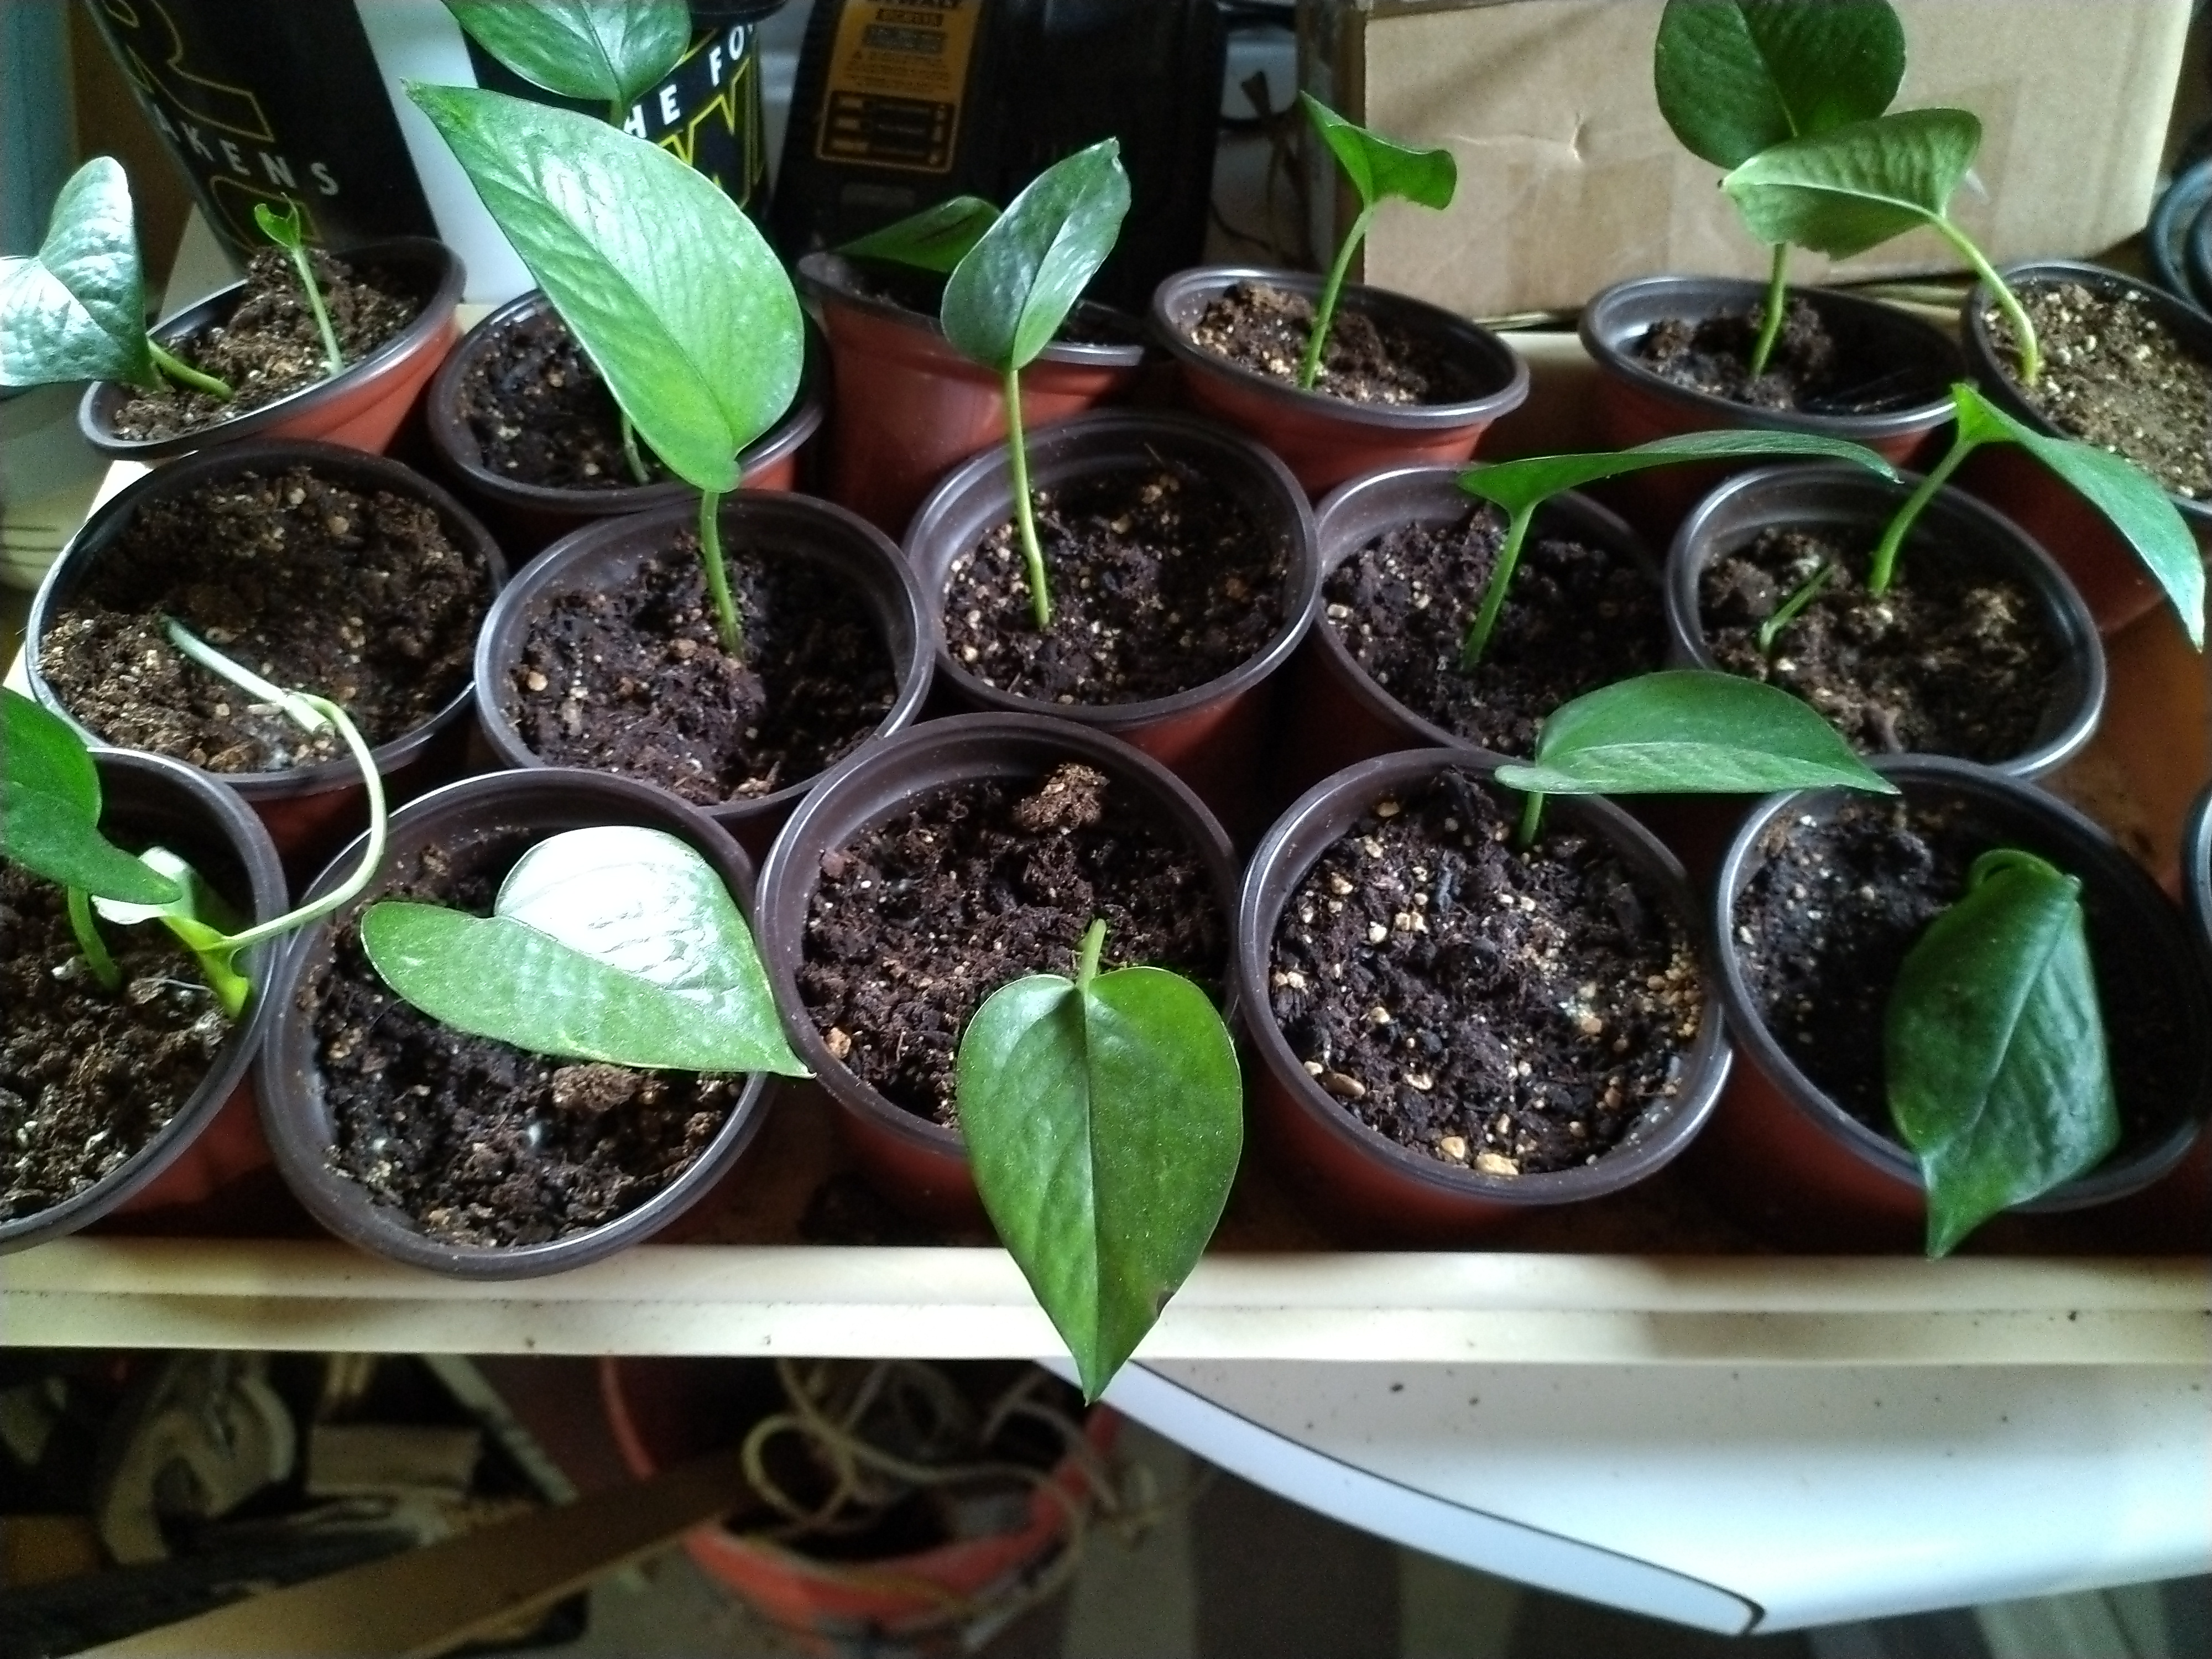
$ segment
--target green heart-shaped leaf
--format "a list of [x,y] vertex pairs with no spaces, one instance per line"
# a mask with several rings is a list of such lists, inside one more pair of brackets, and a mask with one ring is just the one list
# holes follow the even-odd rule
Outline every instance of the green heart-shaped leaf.
[[898,264],[941,275],[954,270],[1000,216],[999,210],[988,201],[971,196],[957,196],[842,245],[837,251],[849,258]]
[[951,344],[972,361],[1003,374],[1022,368],[1044,349],[1112,249],[1130,201],[1127,179],[1120,161],[1118,139],[1108,138],[1061,159],[1039,174],[978,239],[947,280],[941,311],[941,324]]
[[498,61],[526,80],[562,96],[627,106],[678,64],[690,42],[690,16],[686,0],[446,0],[448,9],[466,32]]
[[1570,701],[1545,718],[1533,764],[1500,765],[1498,781],[1517,790],[1549,793],[1758,793],[1799,787],[1842,787],[1894,794],[1895,787],[1862,762],[1832,728],[1806,703],[1770,685],[1711,671],[1672,669],[1621,681]]
[[659,830],[609,825],[558,835],[532,847],[509,873],[489,918],[477,918],[435,906],[391,900],[371,906],[362,921],[362,939],[374,965],[399,996],[446,1025],[542,1054],[641,1067],[807,1074],[785,1040],[750,932],[714,867],[685,842]]
[[1668,0],[1653,49],[1655,90],[1661,112],[1679,140],[1693,154],[1722,167],[1735,167],[1766,148],[1882,114],[1895,94],[1905,65],[1903,27],[1888,0]]
[[144,290],[128,183],[119,162],[100,155],[88,161],[65,182],[56,200],[44,242],[35,258],[11,259],[0,270],[0,386],[22,386],[82,380],[117,380],[147,386],[158,384],[146,335]]
[[958,1112],[977,1186],[992,1221],[1074,1358],[1085,1395],[1096,1400],[1200,1257],[1224,1207],[1242,1150],[1242,1091],[1234,1048],[1217,1010],[1193,984],[1162,969],[1137,966],[1082,979],[1037,975],[1000,989],[979,1009],[963,1036],[956,1066]]
[[98,774],[82,739],[65,721],[12,689],[0,688],[0,855],[46,880],[94,895],[147,904],[165,904],[181,897],[178,886],[100,834],[101,793]]
[[1334,155],[1366,208],[1385,199],[1403,199],[1437,210],[1449,206],[1456,187],[1456,161],[1446,148],[1417,149],[1398,143],[1349,120],[1305,92],[1298,94],[1312,123]]
[[672,471],[701,491],[727,492],[738,483],[738,454],[785,413],[799,384],[803,350],[801,310],[781,264],[745,215],[713,182],[666,151],[586,116],[480,90],[410,84],[408,93],[444,136],[493,217],[593,361],[625,414]]
[[1946,228],[1948,200],[1973,163],[1982,137],[1979,119],[1964,110],[1928,109],[1890,113],[1765,149],[1737,167],[1723,182],[1752,234],[1763,242],[1792,244],[1840,258],[1854,255],[1924,224]]
[[1885,459],[1863,445],[1814,434],[1783,432],[1716,430],[1679,434],[1618,452],[1543,456],[1476,465],[1459,475],[1459,488],[1516,514],[1527,512],[1557,494],[1601,480],[1652,468],[1701,461],[1762,459],[1845,461],[1894,479],[1897,472]]
[[1936,919],[1907,955],[1888,1001],[1884,1036],[1889,1103],[1899,1133],[1919,1158],[1929,1195],[1928,1255],[1943,1256],[1985,1219],[2094,1168],[2118,1142],[2120,1128],[2077,881],[2027,852],[2000,848],[1983,854],[1972,866],[1967,894]]

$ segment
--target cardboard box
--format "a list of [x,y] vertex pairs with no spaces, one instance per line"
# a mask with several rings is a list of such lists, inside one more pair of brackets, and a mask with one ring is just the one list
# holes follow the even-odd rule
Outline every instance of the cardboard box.
[[[1451,148],[1461,167],[1456,200],[1441,215],[1395,203],[1378,213],[1366,246],[1364,279],[1480,317],[1574,307],[1615,280],[1662,271],[1764,276],[1768,262],[1717,187],[1718,170],[1683,149],[1662,120],[1652,90],[1651,49],[1663,0],[1312,0],[1302,11],[1301,76],[1309,89],[1352,117],[1404,142]],[[2190,21],[2191,0],[1896,0],[1908,42],[1908,66],[1894,108],[1959,106],[1979,115],[1986,133],[1978,168],[1954,200],[1954,216],[1993,260],[2094,253],[2140,230],[2148,216]],[[1792,254],[1794,280],[1852,279],[1958,270],[1956,253],[1925,230],[1838,264],[1807,252]],[[1315,170],[1313,199],[1350,219],[1336,186]]]

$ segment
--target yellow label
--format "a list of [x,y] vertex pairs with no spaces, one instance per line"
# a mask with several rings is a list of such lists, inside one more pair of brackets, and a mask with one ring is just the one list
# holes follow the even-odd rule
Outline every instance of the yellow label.
[[951,169],[967,73],[984,0],[905,0],[900,4],[876,0],[848,0],[842,11],[826,87],[816,154],[820,159],[940,174]]

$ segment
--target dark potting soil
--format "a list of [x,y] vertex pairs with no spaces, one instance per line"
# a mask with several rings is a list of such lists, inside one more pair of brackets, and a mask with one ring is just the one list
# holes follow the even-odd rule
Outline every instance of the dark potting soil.
[[[1454,404],[1478,398],[1486,390],[1463,365],[1425,337],[1359,312],[1349,301],[1340,299],[1312,391],[1358,404],[1409,405]],[[1295,386],[1312,331],[1316,307],[1307,296],[1267,283],[1237,283],[1211,301],[1190,332],[1194,344],[1244,368]]]
[[821,771],[872,735],[896,699],[896,672],[872,609],[857,591],[815,561],[725,545],[726,565],[744,630],[744,656],[734,660],[722,650],[695,532],[684,531],[627,580],[607,587],[562,592],[532,617],[513,678],[518,730],[525,744],[548,763],[612,771],[656,783],[702,806],[762,796]]
[[[891,264],[848,260],[835,270],[835,285],[854,297],[888,304],[914,313],[925,325],[939,325],[946,282],[944,276]],[[1073,307],[1052,337],[1055,344],[1127,347],[1145,343],[1144,325],[1126,313],[1097,301],[1083,301]]]
[[[1826,534],[1771,529],[1739,552],[1715,560],[1700,574],[1700,606],[1705,638],[1721,668],[1784,688],[1811,703],[1862,753],[1929,752],[1992,763],[2024,754],[2036,742],[2063,655],[2033,594],[2024,584],[1990,575],[1916,534],[1900,556],[1888,592],[1869,594],[1859,578],[1872,549],[1865,541],[1847,547]],[[1837,573],[1782,633],[1771,658],[1757,647],[1757,627],[1825,562]]]
[[599,372],[560,317],[548,307],[501,327],[462,374],[456,394],[456,413],[477,444],[484,467],[521,484],[566,489],[611,489],[664,481],[671,476],[647,446],[638,446],[646,478],[641,482],[630,470],[622,443],[622,414]]
[[[742,1075],[636,1071],[601,1063],[564,1062],[449,1030],[396,998],[368,960],[352,920],[337,927],[332,963],[299,993],[301,1006],[312,1008],[321,1087],[335,1131],[329,1162],[380,1203],[402,1209],[432,1238],[477,1247],[547,1243],[613,1220],[663,1190],[695,1163],[720,1132],[746,1081]],[[488,915],[501,878],[535,836],[510,829],[421,852],[374,896],[417,899]]]
[[1282,626],[1291,550],[1255,512],[1192,467],[1166,461],[1147,471],[1111,473],[1033,495],[1033,509],[1053,604],[1052,628],[1037,630],[1018,527],[1011,519],[951,562],[945,585],[945,617],[949,647],[970,674],[1000,690],[1045,702],[1109,706],[1166,696],[1204,684],[1258,654]]
[[1763,372],[1753,377],[1749,369],[1763,322],[1764,305],[1698,319],[1667,319],[1653,325],[1626,349],[1630,357],[1672,384],[1749,406],[1776,410],[1843,413],[1832,402],[1847,373],[1835,341],[1814,307],[1795,295],[1785,304],[1784,323]]
[[2022,283],[2018,296],[2034,329],[2043,356],[2043,373],[2033,388],[2017,380],[2011,325],[1993,306],[1984,315],[2001,363],[2022,397],[2063,432],[2135,462],[2175,494],[2196,501],[2212,501],[2212,363],[2206,362],[2161,323],[2137,292],[2110,299],[2072,281]]
[[1317,860],[1287,902],[1273,941],[1271,1008],[1294,1054],[1351,1115],[1411,1151],[1500,1176],[1559,1170],[1597,1161],[1654,1105],[1674,1096],[1705,1008],[1694,947],[1668,910],[1598,839],[1553,822],[1527,854],[1512,846],[1513,823],[1486,790],[1462,774],[1449,771],[1416,792],[1381,799]]
[[[1983,852],[2006,844],[1963,801],[1868,799],[1843,802],[1831,819],[1785,818],[1771,824],[1758,848],[1764,860],[1737,900],[1735,941],[1746,983],[1771,1036],[1807,1078],[1859,1121],[1895,1140],[1887,1103],[1882,1037],[1889,995],[1905,957],[1934,918],[1965,893],[1971,863]],[[2186,1035],[2166,1022],[2157,1000],[2136,994],[2097,949],[2098,918],[2091,910],[2092,951],[2124,1137],[2132,1139],[2164,1115],[2170,1121],[2172,1079],[2187,1074],[2191,1063]]]
[[165,614],[281,687],[314,691],[344,707],[372,745],[392,741],[423,725],[468,687],[477,634],[492,599],[490,574],[475,551],[450,538],[430,506],[381,491],[363,495],[301,466],[272,478],[252,472],[147,507],[99,556],[86,584],[58,611],[40,645],[40,669],[70,713],[107,743],[161,752],[219,773],[270,772],[344,756],[343,741],[330,730],[311,735],[179,654],[161,630]]
[[103,989],[86,967],[69,921],[63,890],[10,865],[0,865],[0,1004],[7,1012],[0,1051],[0,1222],[50,1208],[82,1192],[133,1156],[176,1115],[204,1079],[233,1029],[189,956],[163,927],[101,927],[102,935],[124,981],[118,993]]
[[1484,748],[1518,757],[1532,751],[1541,720],[1559,705],[1587,691],[1663,665],[1666,645],[1663,599],[1656,573],[1620,550],[1571,539],[1530,535],[1480,664],[1470,673],[1458,668],[1462,640],[1477,612],[1503,539],[1504,517],[1495,507],[1478,504],[1449,526],[1409,525],[1390,532],[1339,565],[1325,583],[1325,619],[1353,657],[1392,696],[1424,718]]
[[1189,976],[1218,1000],[1224,984],[1228,931],[1201,859],[1131,789],[1085,766],[1059,766],[1038,786],[992,781],[946,787],[822,860],[820,882],[811,897],[798,988],[831,1054],[901,1109],[946,1125],[957,1124],[953,1066],[960,1035],[987,996],[1011,981],[1035,973],[1073,974],[1080,939],[1095,918],[1106,921],[1103,965],[1155,964]]
[[[214,424],[323,380],[329,374],[320,331],[288,254],[271,246],[258,251],[248,262],[245,294],[227,320],[196,332],[168,349],[190,366],[229,384],[234,395],[228,401],[166,380],[159,392],[135,391],[116,410],[112,422],[118,436],[136,441],[164,439]],[[396,276],[373,269],[360,271],[319,250],[310,250],[310,259],[344,364],[356,364],[410,325],[430,298]]]

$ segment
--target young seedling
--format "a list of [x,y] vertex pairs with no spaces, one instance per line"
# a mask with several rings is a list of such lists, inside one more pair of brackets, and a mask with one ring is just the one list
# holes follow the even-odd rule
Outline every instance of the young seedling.
[[1899,1134],[1918,1158],[1928,1195],[1927,1255],[1943,1257],[1990,1215],[2033,1198],[2097,1166],[2119,1141],[2120,1126],[2077,880],[2027,851],[2001,848],[1984,853],[1971,867],[1966,894],[1933,921],[1905,958],[1888,1001],[1883,1033],[1889,1105]]
[[836,251],[848,258],[866,262],[894,264],[941,276],[949,276],[1000,216],[999,209],[986,200],[970,196],[956,196],[845,243]]
[[1242,1087],[1233,1043],[1220,1015],[1197,986],[1162,969],[1138,966],[1099,972],[1106,923],[1094,920],[1082,939],[1074,979],[1039,974],[1000,988],[979,1008],[963,1036],[955,1065],[957,1109],[977,1187],[994,1226],[1072,1354],[1087,1399],[1097,1400],[1198,1261],[1224,1210],[1242,1151]]
[[1896,787],[1866,765],[1823,719],[1802,701],[1769,685],[1711,670],[1667,670],[1621,681],[1570,701],[1546,717],[1533,761],[1499,765],[1496,781],[1525,796],[1516,842],[1526,849],[1539,834],[1544,799],[1550,794],[1760,793],[1785,789],[1836,787],[1895,794]]
[[1334,313],[1352,258],[1362,243],[1382,203],[1395,198],[1439,211],[1449,205],[1456,188],[1456,164],[1449,150],[1440,149],[1418,149],[1401,145],[1346,119],[1308,93],[1298,94],[1310,118],[1361,199],[1362,207],[1346,232],[1323,284],[1297,380],[1298,388],[1311,391],[1318,376]]
[[289,255],[319,329],[324,349],[327,373],[335,376],[344,368],[343,359],[307,251],[297,203],[287,198],[284,213],[279,214],[264,202],[254,204],[254,220],[264,235]]
[[24,386],[86,380],[112,380],[151,390],[161,390],[164,376],[224,402],[234,396],[230,386],[185,363],[156,343],[145,327],[145,292],[127,179],[118,162],[101,155],[88,161],[66,181],[58,197],[38,255],[0,260],[0,386]]
[[1473,467],[1459,477],[1460,488],[1502,508],[1508,516],[1505,535],[1476,616],[1462,641],[1459,668],[1468,672],[1479,666],[1507,595],[1525,541],[1538,509],[1554,495],[1601,480],[1657,467],[1694,462],[1778,457],[1848,461],[1894,479],[1896,471],[1880,456],[1863,446],[1818,435],[1752,430],[1696,432],[1662,438],[1625,451],[1536,457]]
[[[1668,0],[1654,44],[1654,83],[1659,109],[1676,137],[1692,155],[1730,171],[1773,147],[1882,114],[1896,94],[1905,64],[1903,29],[1888,0]],[[1749,368],[1753,377],[1765,373],[1784,315],[1789,241],[1773,241],[1768,295]]]
[[798,387],[803,354],[802,319],[796,295],[781,263],[747,216],[711,181],[665,150],[583,115],[481,90],[409,84],[407,94],[439,129],[501,228],[599,371],[620,408],[672,473],[701,492],[698,538],[723,649],[741,659],[744,640],[720,545],[720,501],[741,481],[738,454],[783,415]]
[[1043,560],[1035,527],[1020,404],[1019,371],[1045,349],[1112,248],[1129,204],[1129,184],[1119,160],[1119,140],[1109,138],[1061,159],[1039,174],[975,240],[947,278],[940,315],[945,335],[956,350],[1003,378],[1018,521],[1036,625],[1041,631],[1051,626],[1051,603]]
[[465,32],[503,65],[526,81],[562,97],[599,103],[608,110],[608,122],[620,127],[635,101],[678,64],[690,43],[692,20],[685,0],[447,0],[447,9]]

